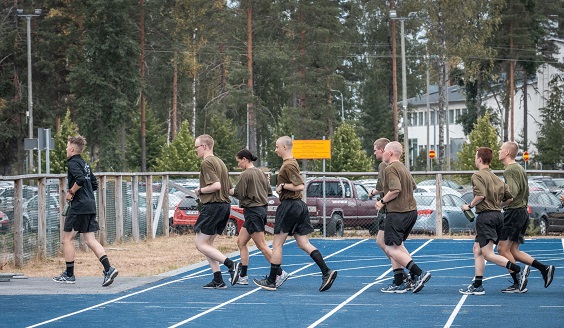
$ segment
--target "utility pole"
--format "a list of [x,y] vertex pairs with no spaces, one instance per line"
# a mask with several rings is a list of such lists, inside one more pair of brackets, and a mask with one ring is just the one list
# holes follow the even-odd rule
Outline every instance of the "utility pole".
[[[26,18],[27,28],[27,55],[28,77],[28,110],[27,114],[28,118],[28,127],[29,139],[33,139],[33,108],[32,85],[32,69],[31,46],[31,18],[36,17],[41,15],[42,11],[41,9],[34,9],[31,13],[23,9],[16,9],[17,16]],[[33,168],[33,150],[31,149],[29,150],[28,161],[29,165],[28,168],[28,172],[32,172]]]

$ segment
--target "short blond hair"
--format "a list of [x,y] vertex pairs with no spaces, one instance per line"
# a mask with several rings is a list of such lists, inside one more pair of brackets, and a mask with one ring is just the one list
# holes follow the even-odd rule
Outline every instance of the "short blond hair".
[[518,144],[512,141],[507,141],[501,146],[506,150],[508,151],[508,154],[511,159],[515,159],[518,153]]
[[390,140],[386,138],[380,138],[375,141],[374,142],[374,146],[378,149],[382,149],[382,151],[389,142],[390,144]]
[[282,143],[280,144],[284,145],[289,149],[291,149],[293,146],[293,142],[290,136],[284,136],[277,139],[277,142]]
[[212,149],[213,149],[214,145],[214,140],[211,136],[207,134],[204,134],[197,137],[196,140],[199,140],[201,144],[203,144],[207,146],[207,148]]
[[86,140],[83,136],[79,135],[75,136],[69,136],[67,140],[70,143],[75,146],[78,153],[82,153],[86,144]]

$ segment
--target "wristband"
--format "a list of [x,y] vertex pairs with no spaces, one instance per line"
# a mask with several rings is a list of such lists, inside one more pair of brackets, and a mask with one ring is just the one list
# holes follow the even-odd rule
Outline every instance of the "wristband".
[[281,186],[281,190],[284,190],[285,183],[281,183],[280,186]]
[[475,206],[471,206],[469,203],[468,206],[471,210],[473,207]]
[[380,202],[384,205],[387,203],[382,200],[384,199],[380,199]]
[[76,195],[74,194],[76,193],[71,190],[73,189],[69,189],[69,194],[72,196]]

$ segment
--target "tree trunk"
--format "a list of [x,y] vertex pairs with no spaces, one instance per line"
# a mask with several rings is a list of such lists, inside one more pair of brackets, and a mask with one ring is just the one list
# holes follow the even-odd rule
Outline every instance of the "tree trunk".
[[523,106],[524,110],[523,123],[523,139],[524,137],[523,144],[523,149],[525,152],[528,148],[528,134],[527,132],[528,126],[528,77],[526,71],[524,77],[523,90],[522,95],[523,93]]
[[253,100],[254,96],[253,83],[253,50],[252,19],[252,0],[247,0],[247,37],[248,41],[247,43],[248,59],[247,63],[249,72],[248,85],[249,93],[251,100],[247,106],[247,116],[248,142],[247,147],[253,154],[257,154],[257,139],[256,122],[256,118]]
[[[399,129],[398,106],[397,81],[397,55],[396,51],[397,47],[396,42],[396,25],[395,20],[390,20],[391,30],[391,47],[392,55],[391,53],[392,65],[392,83],[393,87],[392,96],[393,96],[392,103],[393,113],[394,135],[394,140],[399,142]],[[390,10],[394,10],[395,7],[394,0],[390,0]]]
[[141,171],[144,172],[147,170],[146,145],[146,118],[145,97],[144,90],[145,68],[145,63],[144,50],[145,42],[144,9],[144,0],[140,0],[140,6],[141,10],[140,19],[140,29],[141,33],[140,38],[140,67],[141,83],[140,108],[141,122],[140,126],[141,138],[140,146],[141,156]]
[[174,62],[173,85],[172,105],[171,112],[171,132],[172,140],[176,139],[177,129],[177,114],[178,92],[178,54],[176,51],[174,54]]

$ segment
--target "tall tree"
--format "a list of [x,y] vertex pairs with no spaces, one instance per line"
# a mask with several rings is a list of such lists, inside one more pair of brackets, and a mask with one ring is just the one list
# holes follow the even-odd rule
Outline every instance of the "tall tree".
[[478,122],[474,124],[474,128],[469,135],[469,142],[463,144],[462,148],[458,153],[459,162],[458,163],[458,169],[463,170],[475,170],[475,153],[479,147],[488,147],[492,149],[494,153],[493,159],[490,165],[491,169],[503,169],[503,165],[499,160],[497,155],[501,147],[496,129],[492,124],[490,120],[490,114],[486,113],[485,115],[478,118]]
[[83,3],[82,18],[84,22],[82,32],[83,37],[81,46],[75,54],[70,76],[72,90],[76,97],[76,105],[80,113],[77,117],[80,128],[90,142],[91,152],[94,160],[99,160],[101,170],[123,170],[125,166],[121,149],[125,141],[122,131],[122,126],[131,119],[135,108],[134,103],[139,94],[139,68],[133,58],[138,58],[138,44],[133,37],[135,33],[135,24],[130,14],[138,3],[133,0],[118,0],[109,2],[101,0],[94,0]]
[[541,109],[542,124],[540,123],[540,129],[538,133],[538,140],[536,144],[539,153],[535,156],[534,161],[542,163],[542,169],[561,169],[564,164],[564,143],[561,141],[564,134],[564,78],[560,75],[555,75],[550,83],[551,91],[546,107]]
[[338,172],[366,172],[371,170],[372,160],[367,155],[361,144],[361,141],[358,137],[353,126],[347,123],[342,123],[332,137],[332,157],[329,163],[329,171]]
[[185,171],[192,172],[199,170],[200,161],[194,148],[194,139],[191,135],[188,121],[183,121],[176,138],[169,144],[163,144],[161,155],[160,157],[156,159],[156,164],[154,168],[155,171],[164,172],[166,171],[175,172]]

